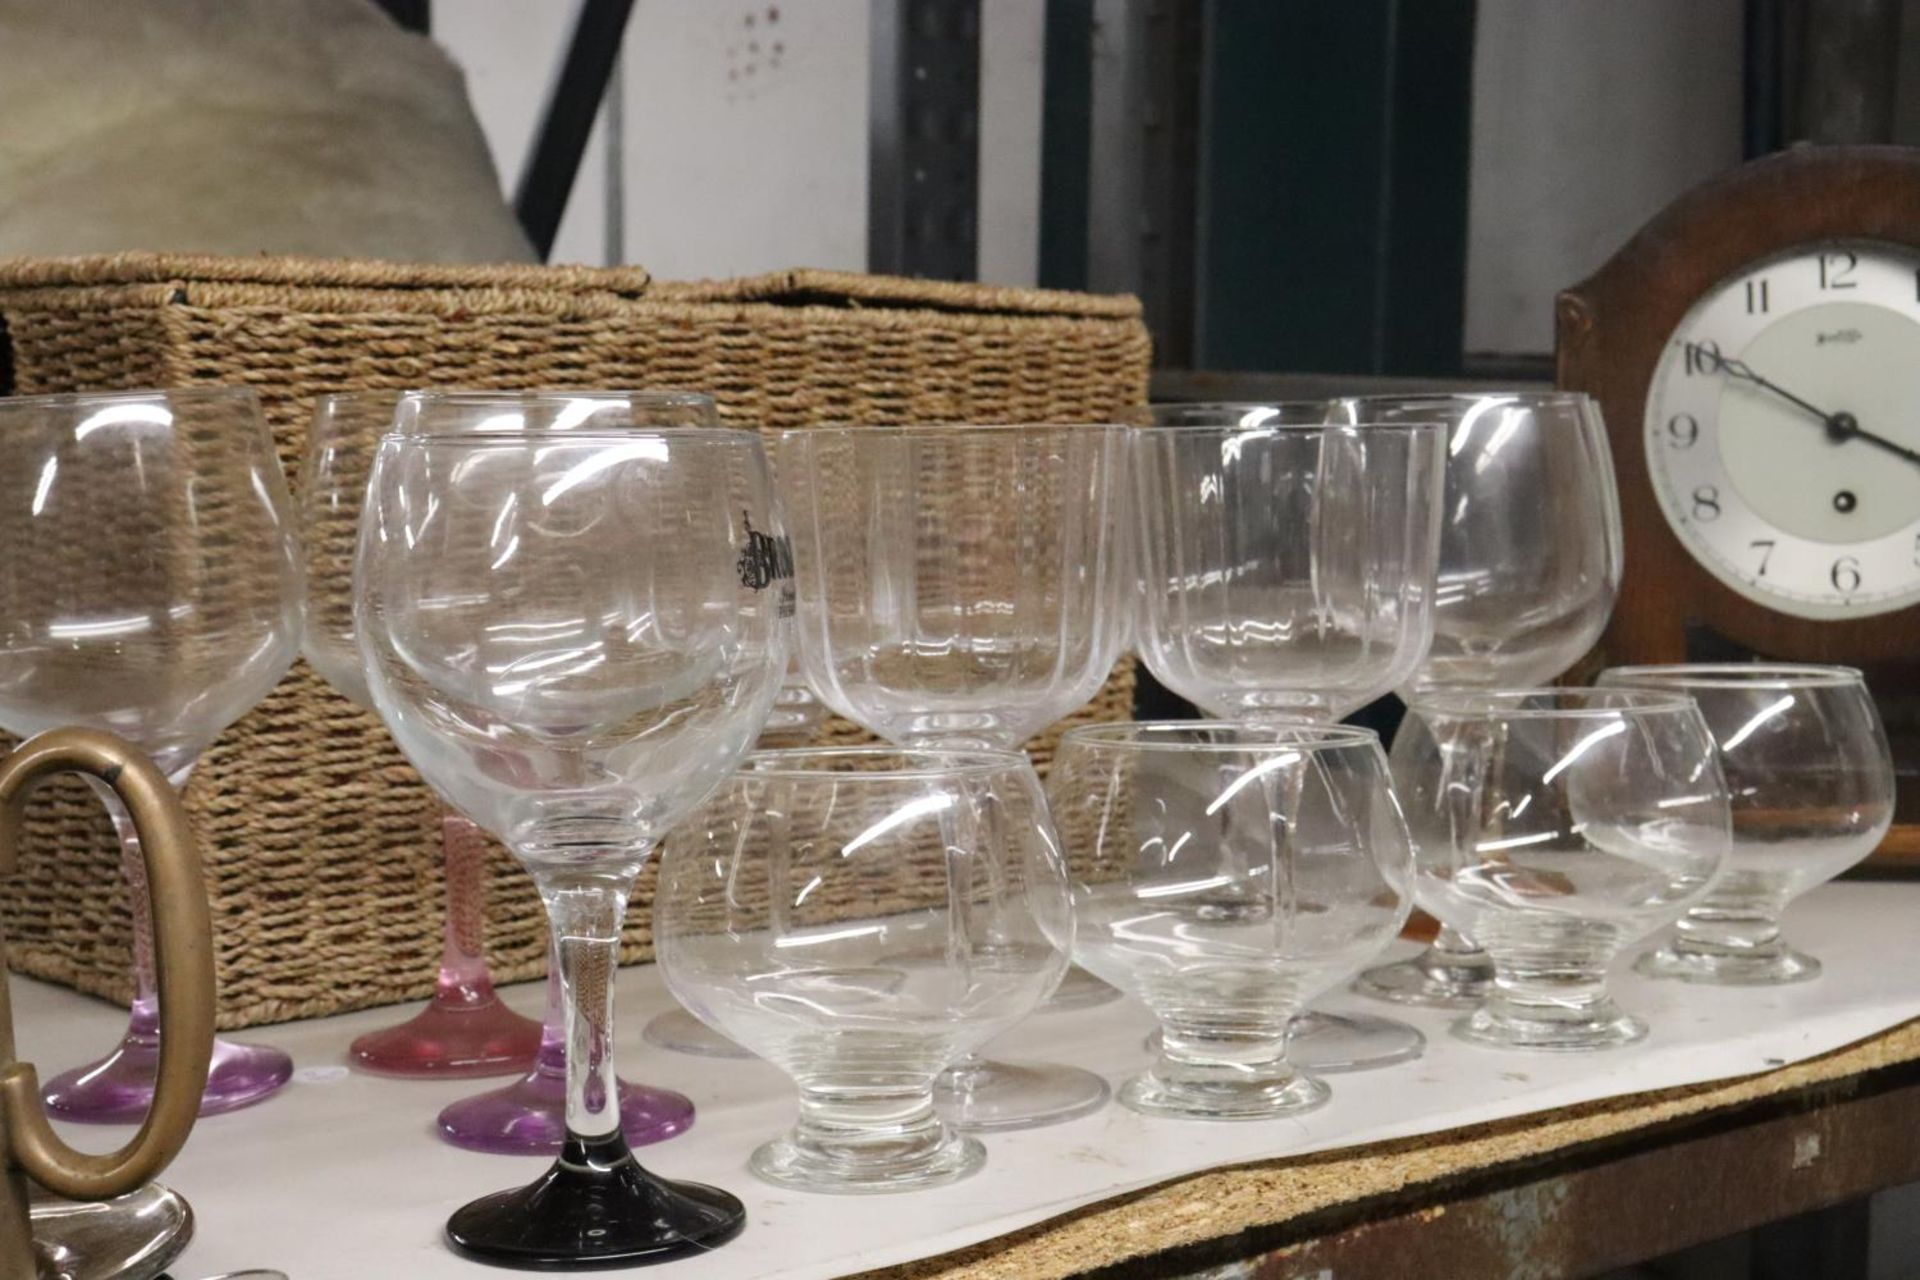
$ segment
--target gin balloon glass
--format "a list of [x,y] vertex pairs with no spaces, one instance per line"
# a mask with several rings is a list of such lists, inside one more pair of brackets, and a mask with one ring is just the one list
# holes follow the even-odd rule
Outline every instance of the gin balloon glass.
[[1676,693],[1623,688],[1433,693],[1416,698],[1396,736],[1391,756],[1393,780],[1414,838],[1419,899],[1443,921],[1479,941],[1494,962],[1495,980],[1483,1004],[1453,1026],[1463,1039],[1502,1048],[1577,1052],[1626,1044],[1646,1035],[1647,1025],[1615,1004],[1606,986],[1609,964],[1627,946],[1676,920],[1703,898],[1729,853],[1729,802],[1711,734],[1692,699]]
[[[1124,552],[1118,535],[1128,427],[1112,425],[810,427],[781,433],[774,461],[794,530],[799,606],[796,646],[809,683],[831,709],[900,746],[1012,749],[1094,697],[1120,655]],[[1015,1129],[1070,1119],[1099,1108],[1109,1094],[1105,1080],[1089,1071],[1056,1065],[1017,1065],[971,1057],[942,1077],[941,1111],[962,1129]],[[1090,977],[1082,981],[1097,997],[1112,998],[1111,990]]]
[[1162,1026],[1156,1061],[1120,1090],[1123,1104],[1146,1113],[1219,1120],[1263,1119],[1313,1108],[1329,1098],[1328,1086],[1289,1061],[1289,1031],[1308,1001],[1344,981],[1394,939],[1411,909],[1412,856],[1406,824],[1389,787],[1386,759],[1372,731],[1338,726],[1166,722],[1076,727],[1064,735],[1049,777],[1048,800],[1074,882],[1075,954],[1081,964],[1149,1005]]
[[[1434,639],[1426,659],[1400,692],[1409,701],[1430,691],[1536,687],[1559,678],[1593,647],[1607,623],[1618,593],[1623,559],[1619,500],[1599,406],[1584,394],[1558,391],[1493,391],[1480,393],[1361,397],[1337,401],[1339,416],[1376,421],[1442,421],[1448,429],[1445,493],[1434,609]],[[1416,958],[1370,969],[1355,986],[1367,995],[1394,1002],[1441,1007],[1472,1007],[1485,995],[1492,978],[1492,962],[1468,940],[1444,923],[1432,945]]]
[[[296,655],[301,625],[302,573],[284,477],[255,395],[246,389],[190,389],[0,398],[0,666],[0,728],[23,737],[69,724],[107,730],[141,747],[176,787],[183,787],[201,751],[275,687]],[[96,786],[118,833],[131,906],[134,980],[129,1030],[108,1057],[51,1079],[44,1100],[58,1118],[96,1122],[138,1122],[151,1104],[159,1056],[159,1025],[145,867],[133,821],[110,789]],[[216,1040],[201,1115],[230,1111],[267,1098],[291,1078],[292,1060],[279,1050]]]
[[624,912],[642,863],[659,838],[728,776],[752,743],[780,688],[791,589],[782,525],[758,437],[717,428],[652,428],[634,420],[634,409],[594,412],[591,427],[566,416],[593,407],[522,398],[495,408],[518,421],[497,431],[396,433],[383,441],[373,467],[356,577],[356,626],[372,696],[403,751],[446,801],[503,841],[533,877],[548,910],[564,1007],[565,1135],[561,1157],[535,1184],[475,1200],[450,1217],[446,1238],[460,1254],[500,1264],[544,1269],[638,1264],[703,1252],[731,1239],[745,1220],[740,1201],[720,1189],[659,1178],[638,1165],[623,1134],[613,1061],[613,990]]
[[[518,1073],[532,1069],[542,1040],[540,1024],[511,1010],[495,993],[483,951],[489,852],[482,832],[467,818],[443,806],[440,826],[446,898],[442,951],[433,995],[425,1007],[403,1022],[358,1037],[349,1048],[350,1061],[367,1071],[398,1076],[461,1077]],[[308,593],[302,656],[336,691],[365,710],[372,708],[353,627],[353,569],[360,515],[377,442],[392,428],[399,392],[359,392],[322,396],[310,423],[307,453],[296,484]]]
[[1635,967],[1650,976],[1721,985],[1768,985],[1811,980],[1820,974],[1820,961],[1788,945],[1779,920],[1788,903],[1869,856],[1891,825],[1895,781],[1890,751],[1874,700],[1857,669],[1779,663],[1618,667],[1601,673],[1600,686],[1665,690],[1693,697],[1715,739],[1732,806],[1732,846],[1726,867],[1704,900],[1679,919],[1672,942],[1642,956]]
[[655,903],[660,969],[678,1000],[785,1072],[799,1088],[799,1118],[791,1130],[754,1151],[749,1167],[767,1182],[818,1192],[893,1192],[953,1181],[979,1169],[986,1156],[978,1139],[956,1135],[934,1108],[934,1088],[940,1073],[1035,1009],[1065,973],[1073,926],[1066,877],[1037,777],[1024,756],[1016,752],[860,747],[759,752],[667,841]]
[[[1437,422],[1335,423],[1325,402],[1155,406],[1156,425],[1139,431],[1132,445],[1140,577],[1134,623],[1136,647],[1161,683],[1219,720],[1332,723],[1404,683],[1421,664],[1431,638],[1445,431]],[[1308,1012],[1295,1020],[1292,1060],[1324,1073],[1383,1065],[1419,1056],[1425,1041],[1415,1028],[1392,1019]],[[1248,859],[1266,857],[1259,832],[1241,844],[1230,835],[1229,851]],[[1255,881],[1236,875],[1232,883],[1249,888]]]
[[[717,413],[710,397],[682,391],[428,391],[407,393],[395,404],[393,430],[402,435],[483,434],[509,439],[523,435],[539,440],[556,433],[704,428],[717,425]],[[441,1110],[436,1125],[444,1140],[467,1149],[504,1154],[557,1154],[565,1143],[566,1045],[559,967],[550,950],[545,1014],[531,1069],[509,1085],[455,1101]],[[661,1141],[685,1131],[693,1123],[694,1107],[685,1094],[618,1079],[616,1093],[626,1140],[636,1146]],[[476,843],[481,839],[479,829],[449,803],[448,811]]]

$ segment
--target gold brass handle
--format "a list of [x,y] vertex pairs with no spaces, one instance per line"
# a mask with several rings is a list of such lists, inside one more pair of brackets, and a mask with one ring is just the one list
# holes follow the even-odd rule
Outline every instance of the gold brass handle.
[[35,1067],[15,1061],[10,1001],[0,972],[0,1129],[9,1164],[55,1194],[73,1199],[96,1200],[129,1191],[151,1180],[180,1152],[196,1119],[210,1066],[215,1012],[210,917],[198,848],[177,795],[162,773],[136,748],[109,733],[68,727],[33,737],[0,763],[0,878],[14,872],[25,794],[43,777],[68,771],[91,775],[115,791],[135,823],[151,889],[158,994],[162,1029],[154,1103],[131,1141],[114,1153],[93,1155],[75,1151],[55,1134],[43,1109]]

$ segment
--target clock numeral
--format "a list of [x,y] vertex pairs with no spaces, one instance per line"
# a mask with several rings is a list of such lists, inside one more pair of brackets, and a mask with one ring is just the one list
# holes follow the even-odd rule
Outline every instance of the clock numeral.
[[1755,281],[1746,281],[1745,286],[1745,295],[1746,313],[1751,314],[1764,314],[1770,311],[1769,285],[1766,279]]
[[1684,371],[1686,375],[1707,374],[1719,372],[1723,359],[1720,347],[1716,341],[1709,339],[1698,342],[1690,342],[1685,345],[1685,362]]
[[1858,255],[1851,251],[1822,252],[1819,257],[1819,284],[1823,290],[1855,289],[1856,283],[1850,277],[1858,265]]
[[1717,486],[1703,485],[1696,488],[1692,494],[1692,513],[1695,520],[1704,523],[1709,523],[1720,518],[1721,508]]
[[1920,567],[1920,534],[1916,534],[1913,559],[1913,563],[1915,567]]
[[1756,576],[1763,577],[1767,576],[1768,565],[1776,545],[1776,539],[1752,540],[1749,545],[1751,549],[1757,549],[1761,551],[1761,555]]
[[1699,436],[1699,425],[1697,419],[1691,414],[1681,413],[1673,416],[1669,421],[1666,428],[1670,447],[1681,450],[1692,448],[1697,443]]
[[1858,559],[1851,556],[1844,556],[1835,561],[1830,572],[1830,581],[1835,589],[1845,595],[1850,595],[1859,589],[1862,579]]

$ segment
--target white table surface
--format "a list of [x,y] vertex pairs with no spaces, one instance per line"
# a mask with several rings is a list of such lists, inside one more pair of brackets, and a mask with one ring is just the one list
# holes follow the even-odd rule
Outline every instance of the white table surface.
[[[946,1187],[885,1197],[802,1194],[757,1183],[744,1166],[751,1148],[789,1123],[794,1112],[786,1079],[766,1063],[687,1058],[643,1044],[639,1028],[671,1002],[651,965],[622,971],[617,992],[622,1074],[685,1091],[700,1109],[692,1131],[640,1154],[659,1173],[725,1185],[748,1204],[749,1228],[725,1248],[669,1266],[673,1280],[833,1276],[954,1250],[1100,1200],[1207,1168],[1435,1131],[1616,1095],[1745,1075],[1827,1052],[1920,1015],[1920,884],[1837,884],[1817,890],[1788,913],[1792,939],[1827,963],[1821,980],[1785,988],[1719,989],[1650,981],[1618,968],[1615,988],[1622,1005],[1651,1022],[1654,1033],[1639,1045],[1587,1056],[1498,1052],[1451,1039],[1446,1012],[1398,1011],[1344,994],[1325,1006],[1400,1013],[1427,1032],[1430,1051],[1420,1060],[1381,1070],[1330,1077],[1334,1100],[1302,1118],[1234,1124],[1185,1122],[1139,1116],[1114,1105],[1069,1124],[988,1137],[989,1163],[980,1175]],[[199,1222],[195,1241],[170,1274],[182,1280],[251,1267],[277,1267],[295,1280],[440,1280],[502,1274],[453,1256],[439,1239],[446,1215],[472,1197],[532,1180],[543,1160],[466,1153],[436,1139],[430,1125],[440,1106],[492,1082],[401,1082],[347,1071],[342,1054],[353,1036],[396,1019],[388,1009],[251,1031],[235,1038],[273,1043],[293,1053],[298,1074],[283,1094],[243,1112],[203,1120],[164,1180],[191,1200]],[[1142,1038],[1153,1024],[1142,1007],[1123,1000],[1099,1008],[1038,1016],[994,1046],[999,1057],[1068,1061],[1101,1071],[1116,1085],[1146,1064]],[[46,1075],[102,1052],[121,1032],[124,1011],[48,984],[13,980],[20,1052]],[[99,1151],[124,1141],[126,1129],[61,1125],[70,1142]],[[537,1017],[544,987],[536,982],[507,989],[510,1003]]]

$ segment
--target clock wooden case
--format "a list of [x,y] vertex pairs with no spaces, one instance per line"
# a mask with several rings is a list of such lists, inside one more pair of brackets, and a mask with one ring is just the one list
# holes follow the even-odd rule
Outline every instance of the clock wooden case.
[[1605,416],[1620,491],[1626,559],[1622,591],[1602,646],[1607,663],[1698,661],[1743,656],[1852,665],[1865,669],[1893,744],[1902,798],[1879,858],[1920,864],[1920,451],[1920,150],[1899,147],[1803,147],[1750,163],[1683,196],[1654,218],[1589,279],[1563,292],[1556,303],[1558,384],[1594,395]]

